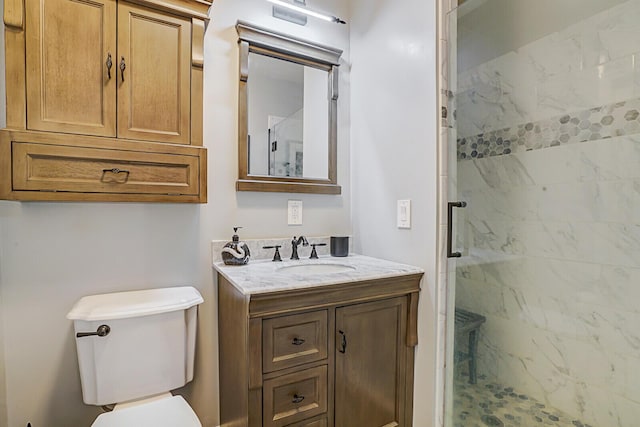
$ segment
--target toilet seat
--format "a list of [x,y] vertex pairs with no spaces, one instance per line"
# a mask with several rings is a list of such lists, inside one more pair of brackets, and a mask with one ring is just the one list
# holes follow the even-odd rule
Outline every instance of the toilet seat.
[[181,396],[173,396],[138,405],[102,414],[93,422],[92,427],[202,427],[202,426],[193,410]]

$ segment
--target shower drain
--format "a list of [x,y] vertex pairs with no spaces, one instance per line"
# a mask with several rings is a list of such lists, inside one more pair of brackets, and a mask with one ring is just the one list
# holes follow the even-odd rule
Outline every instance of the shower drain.
[[498,418],[496,416],[490,415],[484,415],[480,417],[482,421],[485,425],[494,427],[504,427],[504,423]]

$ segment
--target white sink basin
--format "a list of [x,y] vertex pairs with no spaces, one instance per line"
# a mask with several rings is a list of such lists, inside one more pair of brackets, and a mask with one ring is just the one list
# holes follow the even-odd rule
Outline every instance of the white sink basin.
[[355,267],[343,264],[335,263],[331,263],[315,264],[308,263],[304,264],[295,264],[281,267],[276,270],[280,273],[309,275],[310,274],[322,274],[341,273],[354,271]]

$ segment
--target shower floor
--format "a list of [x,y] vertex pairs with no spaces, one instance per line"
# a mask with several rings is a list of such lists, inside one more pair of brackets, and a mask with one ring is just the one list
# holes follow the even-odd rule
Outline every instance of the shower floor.
[[477,384],[473,385],[468,383],[468,375],[457,375],[454,386],[453,427],[485,427],[489,426],[506,427],[525,427],[546,426],[569,427],[592,427],[589,425],[581,422],[524,394],[520,394],[512,388],[488,381],[483,375],[478,376]]

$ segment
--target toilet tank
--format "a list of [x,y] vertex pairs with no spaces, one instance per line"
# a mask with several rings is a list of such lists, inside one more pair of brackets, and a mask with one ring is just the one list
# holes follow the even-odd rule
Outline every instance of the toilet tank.
[[[197,307],[204,299],[194,287],[176,287],[86,296],[79,300],[66,317],[74,322],[78,360],[84,403],[95,405],[104,405],[128,401],[166,392],[181,387],[193,379],[197,316]],[[103,324],[111,329],[106,336],[90,335],[78,338],[78,334],[96,332]]]

